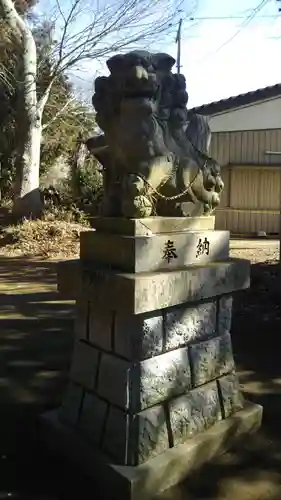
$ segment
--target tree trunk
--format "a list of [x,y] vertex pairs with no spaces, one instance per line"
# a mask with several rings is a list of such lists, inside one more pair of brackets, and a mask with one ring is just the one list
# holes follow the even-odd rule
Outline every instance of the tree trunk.
[[49,89],[39,103],[37,101],[37,91],[36,87],[37,73],[37,56],[36,45],[31,31],[28,25],[18,13],[15,7],[13,0],[0,0],[0,5],[4,14],[4,18],[7,22],[12,30],[17,43],[22,47],[22,69],[21,88],[20,95],[22,99],[20,116],[23,133],[17,140],[21,148],[19,166],[13,212],[18,217],[35,217],[39,215],[42,208],[39,187],[40,147],[42,131],[42,118],[43,110],[49,95]]
[[39,188],[40,149],[42,133],[42,117],[43,109],[39,109],[37,101],[37,91],[36,87],[37,69],[36,58],[37,58],[35,42],[31,33],[25,33],[23,40],[24,47],[23,48],[23,94],[22,121],[24,125],[25,133],[23,139],[23,143],[22,154],[20,160],[19,184],[16,194],[13,211],[17,217],[36,217],[40,215],[42,209],[42,205]]
[[36,119],[29,123],[28,123],[26,135],[24,143],[23,152],[20,160],[19,185],[16,189],[16,196],[14,202],[13,212],[17,217],[21,217],[31,218],[39,216],[42,210],[42,202],[39,187],[40,152],[42,132],[42,120],[40,114]]

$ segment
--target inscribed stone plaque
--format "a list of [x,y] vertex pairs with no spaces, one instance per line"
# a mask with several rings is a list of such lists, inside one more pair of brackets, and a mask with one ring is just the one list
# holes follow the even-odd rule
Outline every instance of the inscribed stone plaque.
[[216,302],[209,302],[207,303],[202,303],[195,306],[187,306],[186,304],[169,309],[165,314],[165,349],[168,350],[183,346],[192,341],[201,340],[214,334],[216,329]]
[[211,262],[228,259],[229,255],[229,231],[194,231],[160,234],[148,236],[139,236],[133,237],[114,234],[101,233],[97,231],[88,231],[81,234],[80,254],[80,258],[85,261],[91,261],[98,265],[109,266],[114,269],[124,272],[133,273],[149,272],[168,269],[174,269],[192,265],[193,264],[205,264]]
[[230,416],[234,413],[242,409],[244,404],[244,399],[242,393],[240,389],[238,378],[236,373],[232,373],[218,379],[218,382],[221,393],[222,398],[223,406],[224,417],[226,418]]
[[216,337],[206,341],[195,344],[190,347],[190,354],[194,386],[196,387],[206,383],[227,373],[232,371],[234,368],[234,362],[232,350],[230,334],[227,333],[221,336]]
[[187,394],[174,399],[169,403],[170,419],[174,445],[175,446],[184,442],[188,439],[210,427],[222,418],[221,411],[216,382],[213,382],[199,388],[194,389]]

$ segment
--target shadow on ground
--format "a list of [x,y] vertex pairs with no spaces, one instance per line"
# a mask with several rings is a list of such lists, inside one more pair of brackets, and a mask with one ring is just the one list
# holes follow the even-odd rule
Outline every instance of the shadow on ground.
[[[0,398],[1,405],[0,448],[0,498],[67,500],[90,497],[99,500],[104,499],[104,494],[90,481],[81,476],[75,468],[60,458],[49,456],[40,444],[40,430],[38,426],[38,415],[45,410],[59,405],[65,387],[73,340],[73,302],[61,302],[56,290],[56,264],[51,262],[37,262],[18,259],[0,259],[1,282],[0,287]],[[252,267],[252,289],[238,295],[236,299],[233,326],[233,346],[245,393],[249,399],[259,402],[265,406],[265,424],[259,433],[240,444],[237,449],[212,463],[181,485],[159,496],[163,500],[256,500],[281,500],[281,437],[278,410],[281,406],[281,372],[280,361],[281,303],[279,290],[280,276],[279,266],[257,264]]]

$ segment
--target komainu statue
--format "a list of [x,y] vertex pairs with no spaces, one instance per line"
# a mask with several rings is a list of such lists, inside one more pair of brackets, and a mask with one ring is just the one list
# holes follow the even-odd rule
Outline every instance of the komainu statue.
[[104,185],[104,199],[102,209],[102,216],[137,218],[152,216],[184,216],[210,214],[219,203],[223,186],[218,163],[208,156],[211,134],[207,121],[203,116],[189,113],[186,106],[188,99],[185,76],[171,72],[175,61],[170,55],[160,53],[154,54],[142,50],[112,57],[106,62],[111,74],[107,77],[98,77],[95,81],[95,92],[92,100],[96,113],[96,122],[104,134],[88,139],[87,146],[103,167]]

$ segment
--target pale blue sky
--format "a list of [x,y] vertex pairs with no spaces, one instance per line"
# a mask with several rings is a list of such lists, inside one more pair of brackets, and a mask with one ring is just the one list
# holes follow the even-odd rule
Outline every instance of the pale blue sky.
[[[195,19],[184,21],[182,36],[182,71],[186,77],[189,96],[189,107],[221,99],[232,95],[281,82],[281,66],[280,62],[281,48],[281,13],[278,15],[278,5],[281,9],[281,1],[271,0],[198,0],[198,6],[193,15]],[[77,72],[75,78],[85,95],[90,96],[92,92],[92,83],[97,73],[105,71],[105,61],[99,62],[91,61],[84,65],[84,71],[80,74],[81,80],[76,79],[80,77]],[[176,45],[170,38],[166,45],[164,40],[161,47],[153,46],[152,50],[164,50],[176,57]],[[41,0],[37,10],[44,12],[46,5],[55,4],[56,0]],[[249,22],[245,22],[247,18],[258,5],[262,7],[255,17]],[[66,5],[71,0],[60,0],[62,5]],[[211,17],[215,18],[220,17],[225,19],[202,19]],[[187,5],[195,0],[185,0]],[[111,0],[101,0],[106,3]]]
[[[243,19],[200,20],[197,25],[193,22],[185,23],[183,35],[182,62],[182,71],[186,76],[191,106],[220,99],[229,96],[281,82],[281,66],[280,62],[281,50],[281,12],[278,16],[278,1],[270,0],[247,26],[242,27]],[[199,7],[194,17],[241,16],[245,17],[259,4],[259,0],[199,0]],[[241,29],[240,33],[232,40],[230,39]],[[175,55],[175,46],[172,51]],[[224,44],[223,48],[217,50]]]

